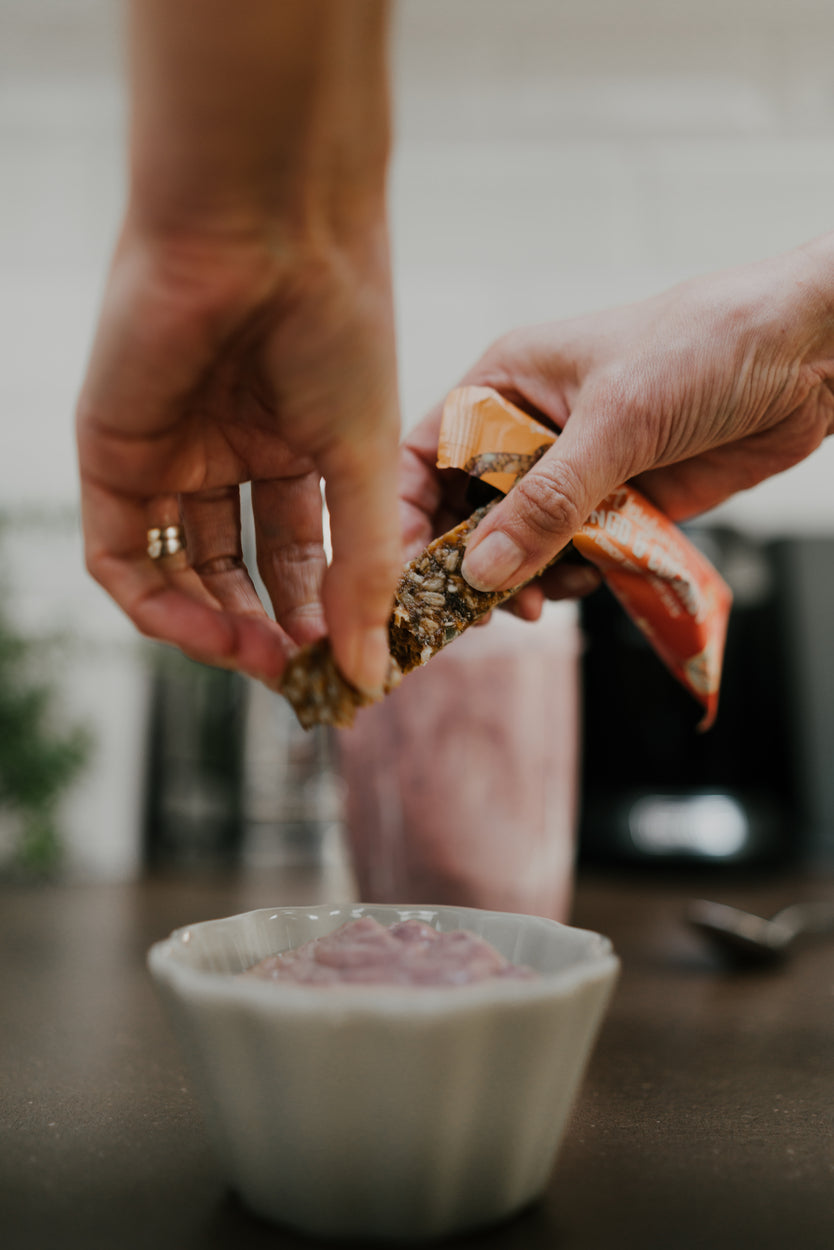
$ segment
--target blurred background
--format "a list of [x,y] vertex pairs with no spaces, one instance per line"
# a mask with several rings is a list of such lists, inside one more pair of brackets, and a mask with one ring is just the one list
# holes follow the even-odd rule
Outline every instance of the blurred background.
[[[763,258],[834,228],[834,13],[826,0],[631,0],[399,0],[393,45],[398,138],[391,188],[404,418],[410,425],[454,383],[492,338],[514,325],[641,298],[693,274]],[[71,875],[127,879],[149,863],[271,863],[316,851],[340,863],[343,791],[329,738],[299,736],[280,700],[143,643],[83,571],[77,520],[72,414],[123,200],[125,111],[119,5],[115,0],[0,0],[0,684],[0,870],[47,871],[60,860]],[[648,667],[633,635],[600,604],[586,613],[584,723],[596,765],[584,777],[583,848],[590,858],[780,855],[789,843],[812,860],[833,863],[834,794],[827,764],[834,742],[834,691],[827,648],[834,619],[834,444],[803,465],[731,502],[697,528],[697,536],[735,585],[737,603],[723,719],[710,746],[692,744],[690,713]],[[631,755],[605,738],[601,706],[613,699],[636,724]],[[723,809],[692,806],[707,795],[731,802]],[[656,742],[676,743],[675,751],[651,757]]]

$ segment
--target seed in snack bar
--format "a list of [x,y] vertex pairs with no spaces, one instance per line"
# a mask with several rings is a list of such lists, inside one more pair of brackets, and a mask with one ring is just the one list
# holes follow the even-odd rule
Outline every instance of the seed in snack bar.
[[501,592],[479,592],[469,585],[460,572],[466,541],[492,505],[486,505],[452,530],[436,539],[406,567],[397,589],[389,630],[391,652],[403,675],[423,664],[471,625],[512,596],[517,588]]
[[[385,694],[405,675],[426,662],[478,620],[512,596],[519,587],[501,592],[480,592],[471,587],[459,573],[468,536],[494,504],[489,504],[447,533],[439,537],[406,566],[396,591],[393,611],[389,623],[389,642],[392,659]],[[352,725],[357,710],[372,700],[349,683],[338,670],[328,640],[324,639],[300,649],[287,666],[280,691],[290,701],[304,729],[320,723],[341,727]]]
[[282,678],[281,692],[291,704],[303,728],[308,729],[317,724],[345,727],[352,725],[358,708],[370,704],[373,700],[348,682],[339,671],[328,639],[323,638],[298,650],[289,662]]

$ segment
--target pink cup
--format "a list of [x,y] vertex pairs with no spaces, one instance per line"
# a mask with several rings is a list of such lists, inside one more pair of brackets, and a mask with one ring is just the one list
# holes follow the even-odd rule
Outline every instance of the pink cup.
[[567,919],[572,895],[576,819],[579,722],[579,629],[574,604],[548,604],[541,621],[531,626],[501,611],[483,628],[473,628],[412,675],[384,702],[359,713],[355,727],[338,735],[342,772],[347,788],[347,833],[361,901],[458,905]]

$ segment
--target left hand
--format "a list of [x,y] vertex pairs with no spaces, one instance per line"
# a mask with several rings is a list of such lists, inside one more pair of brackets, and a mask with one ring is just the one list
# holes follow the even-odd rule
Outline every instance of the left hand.
[[[386,239],[382,221],[361,240],[315,255],[270,249],[269,240],[218,243],[216,239],[159,240],[127,223],[115,256],[77,419],[87,567],[145,635],[176,645],[193,658],[277,684],[294,644],[308,642],[329,631],[341,670],[369,694],[381,687],[388,664],[387,621],[401,558],[396,519],[397,402]],[[258,566],[276,617],[269,619],[241,558],[239,483],[251,481]],[[146,554],[147,528],[183,524],[187,550],[160,562]],[[334,559],[327,570],[322,543],[322,476],[331,512]]]

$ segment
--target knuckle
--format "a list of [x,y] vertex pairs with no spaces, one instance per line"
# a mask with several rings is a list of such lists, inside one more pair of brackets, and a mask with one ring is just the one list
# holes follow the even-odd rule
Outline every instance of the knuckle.
[[325,553],[320,543],[296,541],[272,551],[258,553],[258,569],[273,602],[282,611],[293,605],[304,603],[318,603],[326,567]]
[[86,570],[90,577],[109,594],[113,594],[112,588],[113,574],[113,562],[107,553],[98,548],[87,545],[84,552],[84,562]]
[[595,381],[599,399],[604,401],[610,406],[630,408],[639,400],[639,391],[635,384],[634,370],[618,362],[611,365],[599,374]]
[[523,342],[523,332],[519,329],[513,329],[502,334],[490,343],[483,355],[479,364],[486,366],[496,366],[503,365],[515,357],[520,343]]
[[529,327],[517,327],[503,334],[493,341],[463,379],[464,384],[475,384],[493,387],[510,398],[520,396],[519,387],[525,364],[529,356],[530,332]]
[[324,550],[320,541],[314,540],[307,541],[299,540],[292,540],[284,543],[272,551],[258,551],[258,567],[262,575],[271,566],[277,568],[292,568],[309,565],[319,565],[325,562]]
[[140,613],[127,613],[128,616],[138,633],[144,638],[150,641],[160,641],[159,633],[152,629],[150,625],[145,623]]
[[603,420],[614,429],[621,426],[627,418],[630,435],[649,434],[657,422],[661,407],[653,370],[649,361],[643,363],[639,369],[619,364],[611,368],[597,380],[595,392],[589,397]]
[[230,573],[238,573],[246,568],[241,557],[235,554],[221,554],[208,557],[190,565],[201,578],[209,578],[226,575]]
[[[597,379],[594,389],[588,396],[589,406],[595,414],[595,432],[597,444],[603,445],[620,466],[622,481],[655,464],[668,460],[672,449],[672,428],[669,398],[664,388],[661,366],[651,358],[627,366],[619,364],[609,369]],[[678,435],[682,436],[687,427],[683,419],[677,421]]]
[[514,489],[518,514],[523,523],[538,540],[571,534],[577,530],[585,520],[579,500],[582,496],[581,484],[577,475],[569,465],[559,460],[549,460],[545,457],[534,471],[521,478]]

